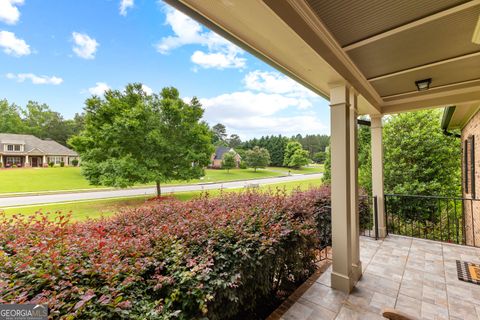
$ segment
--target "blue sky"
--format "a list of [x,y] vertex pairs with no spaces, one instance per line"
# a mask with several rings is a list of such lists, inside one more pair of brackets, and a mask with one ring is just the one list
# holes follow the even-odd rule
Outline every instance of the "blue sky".
[[196,95],[205,107],[205,118],[211,125],[220,122],[226,125],[229,133],[237,133],[244,139],[268,134],[329,133],[329,110],[327,102],[251,55],[247,53],[160,1],[140,0],[0,0],[0,98],[24,106],[29,99],[49,104],[51,108],[69,118],[83,109],[85,99],[94,94],[102,94],[106,88],[120,89],[130,82],[142,82],[146,91],[157,92],[166,86],[176,86],[185,99]]

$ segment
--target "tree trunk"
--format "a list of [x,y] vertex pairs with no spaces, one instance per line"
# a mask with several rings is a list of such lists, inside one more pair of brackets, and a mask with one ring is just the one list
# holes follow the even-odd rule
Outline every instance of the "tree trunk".
[[156,181],[156,185],[157,195],[159,197],[161,196],[161,192],[160,181]]

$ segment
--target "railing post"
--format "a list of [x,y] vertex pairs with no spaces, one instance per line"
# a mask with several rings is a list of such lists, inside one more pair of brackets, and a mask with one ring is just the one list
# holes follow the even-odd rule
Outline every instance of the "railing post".
[[378,234],[379,230],[378,225],[378,203],[377,196],[375,196],[373,197],[374,201],[374,220],[375,236],[375,240],[378,240]]

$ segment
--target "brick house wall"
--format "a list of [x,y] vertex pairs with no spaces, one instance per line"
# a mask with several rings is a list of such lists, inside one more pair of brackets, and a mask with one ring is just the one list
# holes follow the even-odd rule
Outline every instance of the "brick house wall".
[[[462,190],[463,198],[470,199],[480,199],[480,113],[478,111],[469,121],[462,130],[461,136],[462,144]],[[465,200],[463,207],[465,240],[467,245],[471,245],[480,246],[480,200],[476,201]],[[474,159],[472,160],[472,150]]]

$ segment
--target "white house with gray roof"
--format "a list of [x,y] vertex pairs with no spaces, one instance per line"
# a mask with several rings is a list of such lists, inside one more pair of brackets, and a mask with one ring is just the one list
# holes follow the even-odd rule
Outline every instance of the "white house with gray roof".
[[0,167],[10,167],[14,166],[19,167],[41,167],[46,166],[51,162],[58,166],[62,161],[67,166],[71,164],[74,159],[78,159],[78,154],[74,151],[52,140],[42,140],[32,135],[14,134],[0,133]]

